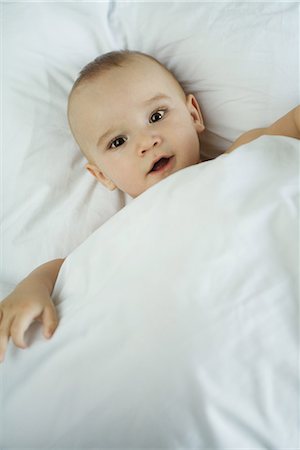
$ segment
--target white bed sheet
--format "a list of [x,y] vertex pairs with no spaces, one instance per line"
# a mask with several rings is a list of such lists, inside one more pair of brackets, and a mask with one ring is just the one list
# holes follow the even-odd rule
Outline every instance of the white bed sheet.
[[54,293],[61,321],[51,341],[45,342],[37,326],[29,332],[30,349],[23,351],[10,345],[5,363],[0,367],[1,397],[1,448],[54,449],[122,448],[139,449],[266,449],[299,449],[299,342],[298,337],[299,289],[299,141],[291,138],[263,136],[230,154],[177,172],[151,188],[115,215],[68,256],[61,269]]

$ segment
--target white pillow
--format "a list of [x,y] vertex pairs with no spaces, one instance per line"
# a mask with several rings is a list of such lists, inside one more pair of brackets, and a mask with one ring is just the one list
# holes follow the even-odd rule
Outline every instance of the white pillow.
[[96,182],[84,168],[85,160],[79,151],[69,131],[66,116],[67,96],[74,80],[82,67],[101,53],[126,47],[151,53],[174,71],[187,90],[196,94],[203,110],[207,129],[203,135],[203,150],[208,158],[219,154],[240,134],[249,129],[268,125],[299,103],[298,78],[297,29],[298,3],[242,3],[124,2],[41,2],[3,3],[3,144],[2,175],[3,225],[2,229],[3,259],[2,281],[15,284],[36,266],[50,259],[66,256],[96,228],[131,199],[116,191],[110,192]]
[[17,282],[36,266],[48,260],[66,256],[96,228],[125,204],[124,195],[119,192],[110,192],[94,180],[84,167],[85,160],[82,156],[70,133],[66,113],[68,93],[82,66],[100,54],[114,49],[117,45],[109,24],[110,3],[79,3],[23,2],[3,5],[4,39],[3,89],[4,93],[4,109],[3,127],[4,141],[3,164],[3,255],[5,263],[2,275],[3,281],[10,283]]
[[134,48],[152,54],[172,70],[188,92],[195,93],[202,109],[207,130],[203,135],[203,152],[208,157],[215,156],[224,150],[246,130],[268,126],[298,104],[300,99],[299,82],[299,2],[171,2],[139,2],[134,4],[126,2],[117,2],[117,19],[116,28],[126,39],[127,48]]

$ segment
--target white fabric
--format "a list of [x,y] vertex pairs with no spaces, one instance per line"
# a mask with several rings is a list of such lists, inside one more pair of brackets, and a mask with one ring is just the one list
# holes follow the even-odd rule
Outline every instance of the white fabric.
[[299,259],[299,141],[292,138],[263,136],[228,155],[179,171],[154,186],[133,201],[97,230],[68,256],[61,269],[54,292],[61,320],[55,335],[46,343],[37,326],[29,332],[30,349],[20,350],[10,345],[6,360],[0,369],[1,395],[1,448],[54,449],[122,448],[203,449],[268,449],[299,448],[298,293]]
[[65,2],[5,2],[1,5],[3,30],[2,109],[2,169],[1,174],[2,226],[1,281],[14,285],[38,265],[55,258],[66,256],[92,232],[131,199],[116,192],[110,192],[96,182],[84,168],[85,162],[71,136],[66,119],[66,106],[68,93],[80,69],[91,60],[102,53],[123,48],[135,49],[151,53],[173,70],[188,91],[195,93],[202,108],[207,129],[203,137],[203,150],[209,155],[219,154],[242,133],[252,128],[267,126],[299,103],[299,45],[298,2],[95,2],[75,1]]

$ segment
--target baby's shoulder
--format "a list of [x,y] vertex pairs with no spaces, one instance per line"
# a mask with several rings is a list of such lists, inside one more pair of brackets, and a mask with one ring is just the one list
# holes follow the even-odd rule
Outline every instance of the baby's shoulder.
[[244,133],[235,141],[233,143],[225,152],[225,153],[229,153],[238,147],[245,144],[250,142],[265,134],[267,134],[267,132],[266,128],[257,128],[259,129],[254,129]]

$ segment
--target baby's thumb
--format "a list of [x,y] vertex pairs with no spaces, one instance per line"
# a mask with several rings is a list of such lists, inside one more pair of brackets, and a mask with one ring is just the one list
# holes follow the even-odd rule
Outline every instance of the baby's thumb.
[[54,305],[52,304],[45,307],[43,313],[42,317],[43,327],[43,331],[44,335],[46,338],[50,338],[53,334],[57,327],[58,323],[57,313]]

